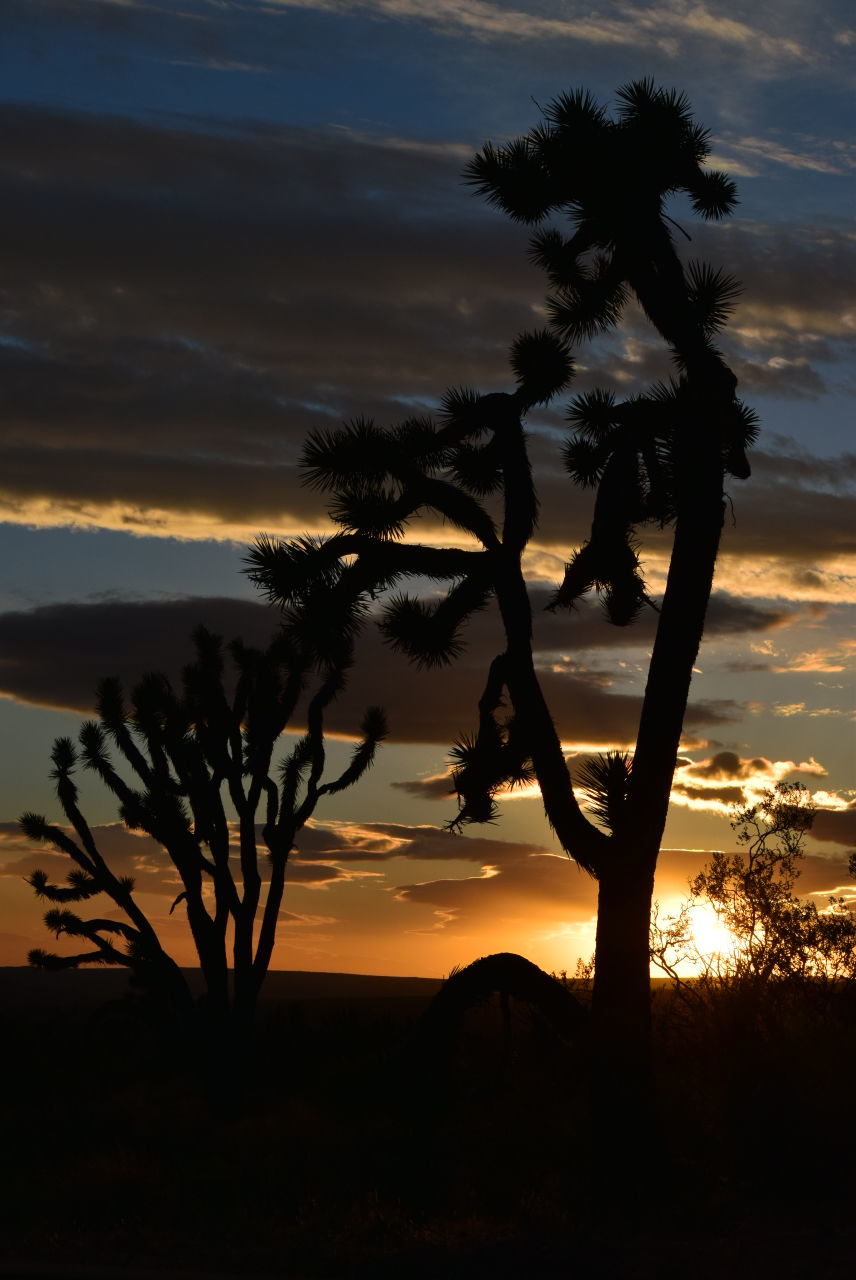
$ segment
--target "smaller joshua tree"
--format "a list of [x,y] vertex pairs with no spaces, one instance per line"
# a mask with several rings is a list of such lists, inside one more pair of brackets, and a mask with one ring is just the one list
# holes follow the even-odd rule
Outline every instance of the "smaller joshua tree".
[[[31,812],[22,816],[21,827],[31,839],[52,844],[75,864],[64,886],[51,884],[43,870],[28,878],[37,895],[52,904],[44,922],[54,934],[84,939],[90,948],[69,957],[31,950],[29,963],[52,970],[91,964],[123,965],[178,1016],[189,1016],[195,1007],[186,980],[135,898],[133,881],[113,874],[79,806],[74,771],[78,763],[97,774],[115,796],[126,828],[148,834],[162,846],[182,885],[172,909],[183,903],[206,986],[206,1006],[213,1022],[248,1028],[271,960],[289,858],[296,837],[323,796],[351,787],[367,770],[386,731],[383,711],[370,707],[349,764],[339,776],[325,782],[324,713],[344,685],[353,650],[347,627],[329,626],[323,650],[307,642],[311,629],[321,634],[320,620],[305,616],[301,623],[292,617],[265,652],[252,649],[235,640],[230,646],[234,677],[227,679],[221,640],[201,627],[195,632],[196,659],[184,670],[180,691],[164,675],[148,674],[133,689],[129,709],[118,680],[103,680],[98,691],[98,720],[83,724],[77,746],[67,737],[55,741],[52,756],[58,798],[71,832]],[[279,764],[274,763],[277,742],[301,706],[307,730]],[[108,914],[83,920],[71,907],[101,894],[112,901]],[[267,890],[263,888],[262,857],[270,863]],[[112,742],[122,761],[117,768],[108,748]],[[233,981],[228,981],[231,940]],[[136,775],[130,784],[120,770]]]

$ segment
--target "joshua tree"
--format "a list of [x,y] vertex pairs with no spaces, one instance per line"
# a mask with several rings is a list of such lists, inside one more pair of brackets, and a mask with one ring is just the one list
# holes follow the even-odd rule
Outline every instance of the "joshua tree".
[[[29,961],[44,968],[68,968],[88,964],[124,965],[182,1017],[193,1012],[193,1002],[184,977],[134,897],[132,880],[114,875],[79,807],[73,773],[78,762],[97,774],[115,796],[126,828],[146,832],[162,846],[183,886],[171,909],[183,903],[205,982],[207,1011],[215,1027],[231,1021],[241,1032],[249,1026],[272,955],[290,853],[296,837],[322,797],[353,785],[372,763],[376,747],[385,734],[384,714],[377,708],[368,709],[350,764],[337,778],[325,782],[324,713],[343,685],[352,647],[347,634],[333,627],[336,638],[319,661],[316,651],[301,644],[295,618],[263,653],[232,642],[233,680],[226,679],[221,641],[201,627],[195,634],[196,660],[185,669],[180,692],[163,675],[147,675],[133,690],[129,709],[117,680],[103,680],[98,693],[99,720],[83,725],[77,748],[68,737],[56,741],[52,756],[59,802],[72,832],[30,812],[20,819],[29,838],[50,843],[76,863],[64,886],[52,885],[42,870],[28,878],[38,896],[54,904],[44,918],[53,933],[85,939],[91,949],[68,957],[32,950]],[[278,739],[298,713],[307,729],[280,764],[273,761]],[[113,901],[109,917],[83,919],[68,907],[102,894]],[[261,857],[266,854],[270,877],[264,892]],[[111,740],[121,757],[118,768],[107,749]],[[230,989],[228,948],[231,938],[233,980]],[[120,770],[131,771],[136,782],[128,783]]]
[[568,606],[592,585],[603,589],[611,618],[627,622],[644,598],[631,533],[641,518],[675,526],[671,559],[633,759],[611,758],[585,780],[602,799],[599,812],[612,837],[589,864],[600,881],[595,1002],[635,1021],[648,1006],[647,929],[654,870],[664,826],[693,665],[699,648],[722,526],[724,473],[748,477],[745,446],[754,437],[754,417],[735,400],[736,380],[712,342],[739,291],[736,281],[704,264],[681,265],[664,208],[667,197],[683,191],[702,218],[721,219],[736,203],[735,185],[723,174],[700,167],[709,151],[708,133],[693,121],[686,99],[642,81],[619,90],[619,116],[613,121],[585,93],[561,97],[546,110],[544,125],[500,150],[487,146],[471,165],[468,175],[479,191],[518,220],[537,224],[553,211],[567,214],[574,228],[568,238],[552,228],[535,234],[531,249],[556,290],[549,302],[553,326],[573,341],[614,326],[631,292],[672,351],[679,380],[618,408],[603,394],[581,398],[571,410],[571,420],[581,433],[567,448],[566,461],[575,480],[599,486],[590,541],[571,561],[555,603]]
[[[490,819],[496,793],[535,774],[551,824],[563,848],[599,881],[599,905],[593,1009],[603,1046],[614,1061],[645,1061],[650,1012],[648,933],[654,873],[666,816],[693,666],[699,649],[723,520],[725,474],[748,476],[744,449],[754,436],[754,416],[735,399],[736,380],[712,342],[739,290],[734,280],[703,264],[681,265],[663,206],[670,195],[683,190],[704,218],[723,218],[735,204],[734,186],[723,174],[702,170],[708,134],[693,122],[685,99],[641,81],[619,91],[619,112],[613,120],[586,94],[563,95],[546,109],[542,126],[498,150],[488,144],[469,166],[468,177],[480,192],[520,221],[536,224],[555,211],[571,219],[571,235],[544,229],[533,237],[533,255],[549,275],[551,330],[521,335],[510,352],[517,390],[485,395],[459,389],[446,395],[441,423],[415,418],[387,431],[364,419],[308,440],[304,454],[307,481],[334,494],[331,513],[343,531],[320,543],[258,541],[250,573],[275,601],[294,607],[322,572],[346,590],[381,591],[410,574],[451,584],[439,603],[397,595],[388,600],[380,623],[389,641],[424,666],[450,661],[461,648],[460,630],[468,616],[495,595],[504,627],[504,646],[491,665],[480,701],[478,735],[455,748],[460,807],[457,823]],[[621,403],[605,390],[577,396],[567,414],[573,431],[563,458],[573,480],[596,489],[591,537],[572,557],[550,607],[569,608],[592,587],[600,592],[612,623],[629,625],[647,601],[634,534],[645,523],[674,527],[671,560],[634,753],[603,756],[576,778],[594,820],[583,812],[533,661],[530,605],[521,561],[539,514],[521,417],[560,392],[574,376],[570,345],[614,326],[632,295],[668,344],[677,365],[676,380]],[[401,540],[412,516],[427,510],[467,534],[468,547],[437,549]],[[488,509],[494,494],[499,498],[499,520]]]

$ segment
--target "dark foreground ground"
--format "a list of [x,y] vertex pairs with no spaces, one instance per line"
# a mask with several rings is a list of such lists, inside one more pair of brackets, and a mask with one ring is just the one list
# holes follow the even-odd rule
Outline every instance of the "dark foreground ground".
[[534,1009],[515,1003],[509,1025],[494,1002],[465,1014],[455,1036],[440,1043],[420,1035],[420,1015],[439,983],[421,979],[365,979],[342,975],[273,975],[243,1084],[235,1067],[224,1078],[126,1000],[123,974],[57,974],[0,969],[0,1006],[7,1082],[0,1096],[0,1275],[63,1280],[196,1280],[216,1276],[346,1280],[595,1277],[821,1277],[853,1274],[856,1243],[852,1109],[856,1055],[856,1008],[848,998],[799,997],[774,1010],[735,997],[688,1019],[664,989],[656,996],[658,1117],[645,1170],[624,1187],[622,1137],[611,1136],[614,1195],[591,1178],[604,1139],[590,1106],[591,1074],[584,1045],[557,1034]]

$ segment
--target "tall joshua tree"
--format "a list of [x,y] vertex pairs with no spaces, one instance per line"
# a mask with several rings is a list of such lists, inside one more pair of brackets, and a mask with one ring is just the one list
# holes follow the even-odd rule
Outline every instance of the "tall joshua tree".
[[[98,693],[99,719],[83,725],[77,748],[69,738],[57,739],[52,754],[58,799],[72,832],[30,812],[20,819],[29,838],[50,843],[75,863],[65,885],[53,885],[41,870],[28,877],[37,895],[53,904],[44,921],[54,934],[84,939],[91,949],[67,957],[33,950],[29,962],[45,968],[69,968],[92,963],[126,966],[180,1016],[190,1016],[194,1005],[184,977],[134,896],[133,881],[114,875],[79,807],[73,774],[78,763],[97,774],[115,796],[126,828],[149,834],[163,847],[182,885],[172,909],[183,904],[205,982],[208,1012],[213,1025],[247,1029],[271,960],[289,857],[296,837],[323,796],[350,787],[365,773],[386,730],[380,709],[369,708],[347,769],[325,783],[324,713],[344,684],[353,644],[346,630],[330,625],[323,652],[300,642],[294,617],[266,651],[253,650],[236,641],[230,646],[234,670],[229,680],[220,639],[200,627],[195,634],[196,660],[185,669],[179,691],[162,675],[147,675],[133,690],[128,708],[117,680],[103,680]],[[279,739],[298,711],[307,729],[279,765],[273,760]],[[100,894],[112,901],[108,915],[84,920],[69,908]],[[267,890],[263,888],[262,859],[269,863]],[[119,756],[118,766],[110,756],[111,741]],[[306,639],[312,616],[302,618]]]
[[[413,418],[387,431],[364,419],[308,440],[304,455],[307,482],[334,494],[331,514],[343,530],[322,543],[258,541],[250,572],[273,599],[294,607],[321,571],[346,589],[382,590],[413,574],[449,584],[439,603],[398,594],[387,601],[380,624],[389,641],[423,666],[451,661],[461,647],[460,631],[468,616],[495,595],[504,626],[504,646],[491,665],[479,704],[479,732],[455,749],[460,823],[490,818],[496,793],[535,774],[548,817],[565,851],[599,881],[594,1006],[602,1046],[645,1059],[649,1021],[648,929],[654,876],[694,663],[700,644],[723,521],[724,475],[748,476],[745,448],[755,434],[754,417],[735,397],[736,380],[713,343],[739,290],[733,279],[702,263],[683,265],[676,251],[665,201],[684,191],[701,217],[722,219],[735,204],[734,186],[724,175],[701,168],[709,146],[683,98],[644,81],[620,89],[618,114],[612,119],[585,92],[562,96],[549,106],[535,131],[500,148],[485,146],[466,173],[478,191],[518,220],[537,225],[553,212],[570,219],[570,235],[549,228],[535,233],[531,253],[549,275],[551,329],[520,335],[510,351],[516,391],[483,395],[461,390],[447,393],[441,422]],[[574,482],[596,489],[590,539],[572,555],[550,608],[571,608],[589,589],[599,591],[611,622],[628,626],[648,599],[637,556],[636,530],[649,523],[674,529],[670,563],[634,753],[603,756],[572,779],[533,661],[530,605],[521,561],[539,512],[521,418],[559,393],[574,377],[570,346],[612,328],[633,296],[675,357],[676,378],[621,403],[607,390],[578,395],[570,405],[564,463]],[[467,535],[468,546],[440,549],[403,541],[409,521],[419,512],[435,513]],[[586,816],[573,783],[589,800]]]

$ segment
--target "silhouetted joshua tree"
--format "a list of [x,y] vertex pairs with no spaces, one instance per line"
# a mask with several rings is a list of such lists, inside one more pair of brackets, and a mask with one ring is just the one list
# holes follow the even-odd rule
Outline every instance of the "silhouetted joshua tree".
[[[369,596],[412,574],[450,584],[440,602],[394,595],[382,611],[381,626],[390,643],[424,666],[450,662],[461,649],[461,627],[495,595],[504,627],[505,645],[490,667],[479,705],[479,732],[454,751],[460,806],[457,824],[490,820],[497,792],[536,776],[548,817],[564,849],[599,881],[594,1010],[600,1044],[622,1072],[646,1060],[650,1011],[648,934],[653,882],[694,663],[699,648],[723,522],[725,473],[748,476],[744,447],[755,437],[754,417],[735,397],[736,380],[713,343],[739,290],[734,280],[704,264],[681,265],[664,208],[668,196],[685,191],[699,215],[718,220],[735,205],[734,186],[723,174],[703,170],[708,134],[693,122],[685,99],[643,81],[620,89],[618,114],[613,120],[585,93],[562,96],[546,108],[542,125],[501,149],[487,145],[466,171],[477,190],[518,220],[536,225],[553,212],[570,218],[571,235],[553,229],[536,232],[531,251],[549,276],[551,329],[520,335],[510,353],[518,388],[511,394],[447,393],[440,423],[419,417],[387,431],[364,419],[309,439],[304,452],[307,482],[333,494],[331,513],[343,530],[325,541],[276,543],[262,537],[252,554],[251,574],[272,599],[294,608],[320,572],[347,590],[357,581]],[[611,622],[627,626],[648,602],[634,539],[641,525],[673,526],[673,546],[633,757],[611,752],[581,771],[575,782],[588,799],[589,818],[581,807],[533,660],[530,604],[521,562],[539,513],[521,417],[556,396],[574,377],[570,346],[614,326],[633,295],[670,348],[677,367],[675,380],[622,402],[603,390],[577,396],[567,413],[573,431],[563,453],[572,480],[596,490],[590,540],[572,556],[550,608],[571,608],[589,589],[599,591]],[[437,548],[402,541],[410,520],[428,511],[466,534],[467,547]]]
[[[68,737],[56,740],[52,755],[58,798],[72,833],[33,813],[24,814],[20,824],[31,839],[50,843],[77,864],[64,886],[50,884],[44,871],[35,871],[28,879],[38,896],[54,904],[44,918],[53,933],[84,939],[91,949],[69,956],[30,951],[29,963],[50,969],[92,964],[125,965],[179,1015],[190,1016],[194,1004],[182,972],[163,948],[154,928],[134,897],[132,880],[114,875],[81,811],[73,775],[78,762],[98,775],[118,800],[120,816],[129,830],[146,832],[163,847],[182,885],[171,910],[183,903],[206,986],[206,1004],[210,1025],[248,1028],[272,956],[290,853],[297,835],[323,796],[353,786],[369,767],[386,728],[381,710],[369,708],[347,769],[325,783],[324,712],[343,687],[353,642],[324,604],[329,631],[321,653],[305,640],[324,631],[321,617],[292,618],[265,652],[232,642],[233,678],[227,680],[221,641],[201,627],[195,632],[196,660],[184,670],[180,692],[163,675],[149,674],[134,687],[128,708],[117,680],[103,680],[98,693],[98,719],[82,726],[77,748]],[[85,920],[69,908],[102,893],[112,902],[109,915]],[[279,764],[273,759],[280,738],[297,714],[307,729]],[[269,865],[268,889],[263,890],[262,857]],[[111,741],[120,755],[118,767],[107,750]]]

